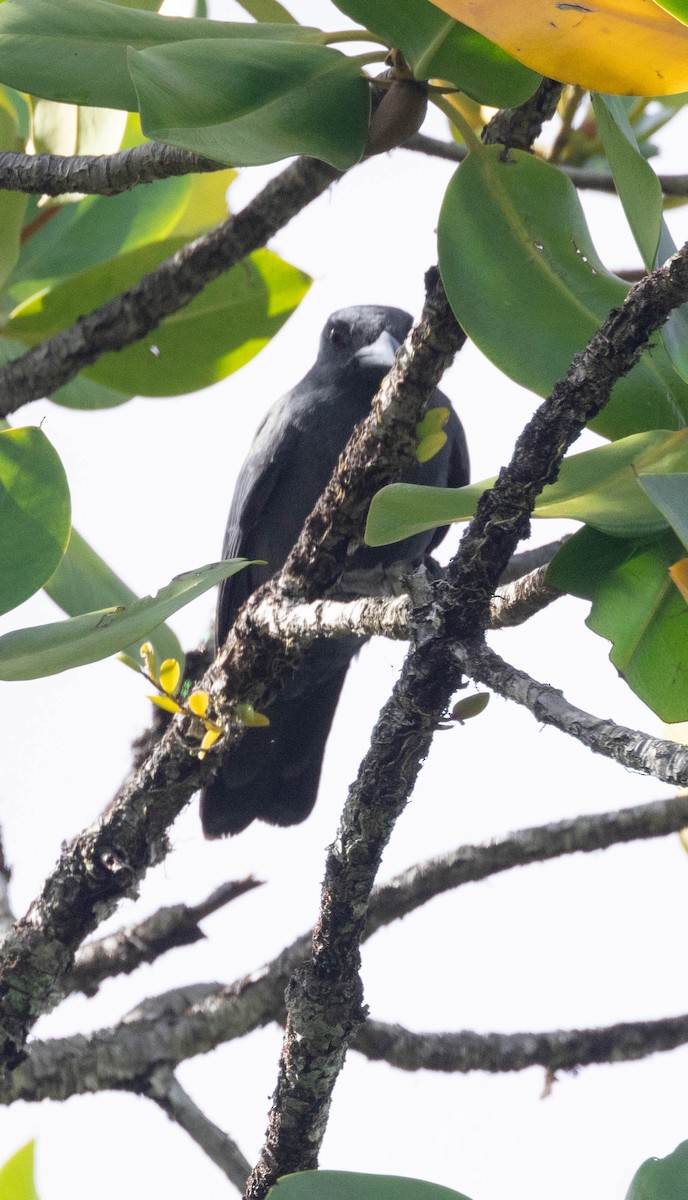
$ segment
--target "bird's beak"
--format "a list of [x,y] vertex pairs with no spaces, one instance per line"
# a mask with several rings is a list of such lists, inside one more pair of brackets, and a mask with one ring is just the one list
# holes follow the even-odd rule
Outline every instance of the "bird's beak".
[[360,367],[367,369],[381,369],[386,373],[393,365],[395,354],[401,344],[387,331],[383,331],[376,341],[359,349],[354,355],[354,359]]

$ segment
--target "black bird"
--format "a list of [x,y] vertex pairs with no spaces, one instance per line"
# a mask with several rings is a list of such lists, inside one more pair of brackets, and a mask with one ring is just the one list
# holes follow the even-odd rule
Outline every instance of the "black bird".
[[[223,548],[223,558],[265,559],[268,566],[250,566],[221,584],[216,619],[216,643],[221,646],[242,604],[260,584],[282,567],[306,519],[330,479],[338,459],[356,424],[367,415],[373,398],[412,322],[409,314],[395,307],[357,306],[339,310],[329,318],[322,333],[316,362],[304,379],[274,405],[259,428],[235,488]],[[348,665],[364,639],[353,637],[314,642],[266,712],[270,728],[248,728],[201,797],[201,819],[206,838],[238,833],[256,819],[286,826],[304,821],[315,803],[325,746]],[[445,406],[450,409],[446,446],[427,463],[410,466],[403,479],[440,486],[463,486],[469,479],[468,455],[463,428],[445,396],[436,390],[430,407]],[[445,530],[427,532],[390,547],[358,549],[350,558],[347,570],[399,565],[417,566],[444,536]]]

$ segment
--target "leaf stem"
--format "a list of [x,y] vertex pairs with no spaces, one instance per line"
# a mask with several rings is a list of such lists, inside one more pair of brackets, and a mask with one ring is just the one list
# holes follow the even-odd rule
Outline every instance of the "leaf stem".
[[453,103],[441,94],[431,92],[429,97],[432,101],[444,114],[450,122],[460,133],[470,152],[482,151],[483,145],[466,118],[460,110],[457,103],[457,99],[455,95]]

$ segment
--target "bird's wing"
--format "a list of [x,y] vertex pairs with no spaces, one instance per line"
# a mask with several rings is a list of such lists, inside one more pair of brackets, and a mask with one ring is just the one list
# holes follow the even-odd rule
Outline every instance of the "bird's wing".
[[[269,413],[257,431],[250,453],[239,474],[232,501],[223,546],[222,556],[224,560],[236,557],[252,557],[255,553],[252,543],[265,511],[281,476],[289,466],[299,434],[297,429],[287,418],[288,406],[282,402]],[[250,566],[222,582],[219,589],[216,619],[216,646],[221,645],[240,607],[262,580]],[[282,564],[272,563],[268,575]],[[267,577],[261,570],[260,575]]]

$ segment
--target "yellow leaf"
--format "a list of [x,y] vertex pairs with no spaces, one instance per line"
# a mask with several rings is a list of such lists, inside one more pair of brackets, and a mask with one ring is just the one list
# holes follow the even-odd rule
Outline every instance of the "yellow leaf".
[[680,830],[678,834],[679,839],[682,844],[684,849],[688,852],[688,829],[684,828],[685,829]]
[[447,435],[443,432],[437,432],[424,437],[418,444],[416,448],[416,459],[421,463],[427,462],[435,456],[443,447],[447,441]]
[[565,3],[554,0],[431,0],[435,5],[505,49],[521,62],[535,70],[563,82],[606,93],[655,96],[675,94],[688,90],[688,28],[651,0],[581,0],[575,3]]
[[684,599],[688,602],[688,558],[683,558],[669,567],[669,573],[672,580],[681,593]]
[[180,713],[184,711],[177,702],[170,696],[154,695],[147,696],[151,701],[153,703],[165,711],[172,713]]
[[201,743],[201,751],[204,752],[208,750],[218,739],[221,735],[222,730],[216,729],[207,729]]
[[189,695],[187,702],[188,707],[195,716],[204,717],[207,711],[209,702],[209,694],[205,691],[198,691]]
[[157,661],[153,645],[149,642],[146,642],[141,645],[139,652],[144,664],[144,669],[151,679],[157,679]]
[[170,658],[163,661],[160,668],[159,682],[166,693],[173,694],[177,689],[179,684],[181,673],[180,663],[175,659]]

